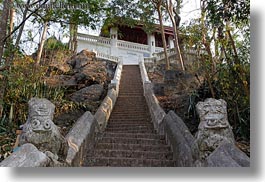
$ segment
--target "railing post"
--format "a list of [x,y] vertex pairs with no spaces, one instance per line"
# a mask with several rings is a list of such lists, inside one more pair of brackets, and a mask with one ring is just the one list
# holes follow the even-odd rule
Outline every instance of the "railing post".
[[169,45],[169,49],[175,48],[174,47],[174,41],[172,36],[169,36],[168,39]]
[[150,57],[154,56],[153,55],[154,52],[155,54],[155,36],[152,34],[148,34],[148,43],[149,47]]
[[111,55],[114,56],[119,55],[117,54],[118,52],[117,46],[118,36],[118,29],[116,27],[112,27],[110,30],[111,46]]

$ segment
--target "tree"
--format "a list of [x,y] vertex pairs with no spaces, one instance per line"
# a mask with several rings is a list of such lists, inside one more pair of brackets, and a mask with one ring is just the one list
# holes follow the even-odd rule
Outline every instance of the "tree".
[[10,11],[9,0],[4,0],[3,5],[3,9],[1,14],[0,27],[0,62],[2,62],[3,53],[4,53],[5,40],[7,33],[7,29],[9,13]]
[[[239,80],[243,87],[245,94],[249,97],[249,87],[246,80],[246,74],[242,68],[235,41],[231,33],[232,29],[239,28],[243,26],[249,26],[250,4],[250,0],[244,1],[222,0],[217,1],[211,0],[202,0],[202,10],[203,14],[202,19],[204,21],[208,21],[209,26],[212,26],[213,34],[211,39],[212,41],[217,33],[218,33],[217,41],[221,44],[221,51],[223,53],[228,64],[232,66],[237,65],[238,67],[238,72],[235,72],[235,74]],[[213,71],[216,69],[215,62],[210,50],[210,43],[206,41],[206,33],[205,27],[202,27],[204,33],[203,40],[206,50],[210,56],[214,68]],[[205,26],[205,22],[201,25]],[[234,25],[233,27],[232,22]]]
[[37,57],[36,62],[37,65],[39,65],[41,60],[41,57],[43,50],[44,43],[46,39],[48,27],[48,21],[45,21],[43,26],[43,30],[40,43],[39,46]]
[[[5,39],[7,32],[8,19],[10,8],[9,4],[9,0],[4,0],[3,5],[3,9],[1,14],[0,27],[0,66],[3,62],[7,67],[6,62],[2,61],[5,45]],[[2,82],[0,86],[0,118],[2,117],[3,107],[3,101],[5,90],[6,77],[5,76],[2,78],[0,78],[1,83]]]
[[177,0],[176,8],[174,8],[174,4],[172,0],[166,0],[165,6],[172,23],[174,31],[174,36],[175,40],[174,42],[177,55],[178,54],[181,67],[184,72],[185,70],[184,64],[183,60],[179,44],[178,31],[179,24],[181,19],[179,15],[180,14],[179,9],[180,9],[180,5],[181,1],[179,0]]
[[69,27],[69,32],[70,36],[69,41],[69,49],[74,53],[76,52],[77,48],[77,34],[78,26],[81,26],[90,27],[94,30],[96,28],[96,24],[100,22],[101,14],[103,11],[105,6],[106,0],[81,0],[77,1],[71,0],[67,0],[67,4],[72,7],[76,7],[73,9],[66,9],[62,11],[58,12],[58,14],[61,18],[61,19],[65,21],[64,23],[67,23]]
[[170,69],[170,65],[168,56],[167,49],[165,34],[163,22],[162,12],[162,8],[163,0],[152,0],[153,5],[156,10],[157,11],[159,20],[161,33],[163,46],[164,50],[165,58],[166,66],[166,70],[169,70]]
[[187,29],[187,35],[193,35],[193,40],[188,41],[191,37],[187,38],[184,42],[190,43],[199,49],[206,50],[200,56],[200,69],[204,75],[204,83],[203,94],[200,90],[200,99],[204,99],[208,97],[213,97],[217,99],[221,98],[227,101],[228,117],[234,132],[237,139],[244,139],[249,140],[250,135],[250,102],[249,98],[250,80],[250,29],[249,21],[250,17],[250,0],[245,1],[241,0],[237,1],[231,0],[201,0],[201,16],[199,21],[193,21]]

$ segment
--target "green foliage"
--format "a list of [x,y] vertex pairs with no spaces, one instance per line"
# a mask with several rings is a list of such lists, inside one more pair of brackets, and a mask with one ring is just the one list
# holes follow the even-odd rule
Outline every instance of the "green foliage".
[[193,48],[198,51],[200,51],[203,47],[201,40],[202,40],[202,34],[200,22],[200,19],[194,19],[190,21],[190,23],[184,26],[180,27],[180,32],[183,34],[180,34],[180,39],[182,40],[184,48],[186,49]]
[[62,50],[60,51],[66,50],[68,49],[66,44],[65,44],[58,40],[57,39],[56,37],[51,37],[47,39],[44,44],[44,49],[47,51],[56,50],[54,51],[58,50]]
[[[154,24],[156,20],[155,13],[156,11],[150,1],[143,1],[138,0],[134,1],[126,0],[110,0],[105,10],[107,18],[104,24],[105,25],[106,25],[105,29],[103,26],[103,30],[108,30],[107,29],[108,26],[117,24],[120,25],[124,25],[133,27],[136,25],[143,25],[143,29],[148,33],[148,32],[152,32],[154,29]],[[102,32],[104,35],[104,31]]]
[[197,71],[199,70],[199,75],[203,75],[205,81],[197,93],[190,96],[190,103],[189,112],[192,117],[194,117],[194,104],[209,97],[213,97],[212,92],[216,99],[223,99],[227,102],[228,114],[228,118],[237,139],[250,140],[250,63],[250,28],[249,19],[250,15],[249,6],[250,1],[217,0],[202,0],[203,7],[201,19],[193,20],[192,22],[181,29],[185,35],[183,41],[184,47],[188,48],[192,47],[196,49],[198,53],[207,49],[207,44],[211,49],[211,55],[207,52],[200,54],[200,58],[196,67]]
[[79,25],[89,26],[93,29],[96,29],[97,24],[100,20],[102,13],[104,9],[106,0],[65,0],[63,1],[59,1],[68,4],[70,8],[60,9],[57,13],[57,17],[60,18],[68,23],[73,23]]
[[65,111],[65,109],[70,109],[75,107],[75,104],[65,99],[65,89],[61,87],[50,87],[46,85],[44,77],[46,72],[48,68],[47,66],[36,66],[35,62],[32,58],[28,57],[19,57],[14,60],[14,65],[9,73],[8,80],[8,85],[6,89],[6,92],[4,100],[5,104],[5,113],[11,113],[12,110],[12,117],[11,117],[15,125],[18,126],[22,124],[26,121],[28,110],[28,101],[33,97],[46,98],[50,100],[60,109],[57,109],[56,114]]
[[14,146],[15,140],[15,132],[13,128],[12,123],[10,123],[8,119],[5,115],[1,118],[0,123],[0,161],[4,160],[6,158],[11,154],[12,148]]
[[212,25],[219,25],[223,23],[224,21],[228,21],[233,22],[238,25],[244,23],[242,24],[246,24],[249,22],[250,14],[250,0],[221,0],[203,0],[201,1],[205,4],[206,14]]
[[240,65],[244,70],[248,74],[246,80],[249,84],[250,80],[250,63],[245,63],[247,64],[237,65],[221,64],[219,70],[216,80],[214,84],[215,88],[218,89],[217,96],[218,98],[222,98],[227,101],[228,109],[228,115],[230,123],[233,125],[236,135],[244,139],[250,139],[250,103],[249,96],[245,95],[243,89],[244,91],[244,86],[242,85],[240,80],[235,72]]

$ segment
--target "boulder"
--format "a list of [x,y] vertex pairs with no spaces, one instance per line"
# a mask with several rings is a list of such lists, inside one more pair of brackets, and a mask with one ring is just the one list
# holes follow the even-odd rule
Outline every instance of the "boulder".
[[68,64],[64,63],[53,62],[49,65],[49,69],[48,72],[56,71],[57,72],[60,74],[63,74],[69,72],[71,68],[70,67]]
[[207,167],[250,167],[250,160],[248,156],[234,145],[230,143],[224,143],[218,147],[207,159]]
[[95,84],[88,87],[86,87],[78,91],[73,93],[71,97],[71,100],[75,102],[85,102],[98,101],[100,100],[102,95],[104,91],[104,89],[102,85],[98,84]]
[[[54,87],[63,86],[72,89],[78,88],[78,89],[95,84],[100,84],[104,85],[108,79],[112,78],[114,73],[113,69],[117,66],[114,64],[108,64],[104,61],[95,61],[95,53],[87,50],[84,50],[76,55],[71,57],[66,64],[66,61],[51,63],[48,71],[46,75],[47,76],[46,81],[47,85]],[[110,71],[107,70],[110,69]],[[110,77],[107,76],[110,75]]]
[[79,69],[85,66],[85,65],[89,64],[89,62],[94,60],[96,55],[94,52],[91,52],[87,50],[82,50],[81,52],[74,56],[69,60],[66,62],[74,69]]
[[0,167],[45,167],[49,166],[51,161],[48,156],[47,156],[42,152],[37,149],[33,144],[28,143],[23,145],[18,149],[18,150],[10,155],[10,156],[0,163]]
[[201,82],[199,77],[195,75],[181,71],[175,70],[169,70],[165,72],[164,79],[165,86],[164,87],[164,91],[165,95],[180,95],[191,92],[195,90],[200,86]]
[[182,75],[182,72],[177,70],[166,70],[164,76],[164,83],[169,84],[176,83],[180,75]]
[[65,87],[69,87],[77,85],[77,83],[75,77],[68,75],[55,75],[45,78],[45,80],[47,84],[48,85],[52,87],[59,87],[63,86]]

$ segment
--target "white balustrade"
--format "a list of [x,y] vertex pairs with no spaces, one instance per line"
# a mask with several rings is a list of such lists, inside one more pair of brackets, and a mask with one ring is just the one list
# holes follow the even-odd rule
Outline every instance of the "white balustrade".
[[164,51],[164,49],[160,47],[156,47],[155,49],[155,53],[158,53]]
[[81,40],[93,43],[99,44],[108,45],[110,46],[111,42],[111,40],[112,39],[108,38],[97,36],[90,35],[78,33],[77,38],[79,40]]
[[149,58],[144,58],[144,62],[147,63],[154,63],[156,61],[156,57],[151,57]]
[[[133,52],[134,51],[138,53],[150,53],[149,46],[150,45],[147,45],[136,43],[121,40],[117,40],[117,44],[116,45],[118,49],[117,51],[115,51],[114,55],[119,55],[119,50],[121,49],[129,50]],[[99,49],[98,49],[100,46],[107,47],[111,49],[112,49],[111,39],[109,38],[78,33],[78,37],[77,35],[78,40],[84,41],[87,42],[92,45],[97,45],[97,50],[101,50]],[[156,61],[160,61],[164,59],[165,59],[164,50],[164,49],[160,47],[156,47],[155,50],[155,54],[154,52],[153,57],[148,58],[144,58],[144,62],[149,63],[153,63]],[[110,54],[102,53],[103,49],[101,52],[97,52],[97,56],[98,58],[107,59],[114,62],[120,62],[119,57],[108,55]],[[185,49],[184,51],[184,55],[189,56],[197,56],[198,54],[197,50],[193,49],[195,48],[191,48],[189,49]],[[171,49],[168,49],[167,52],[169,57],[172,57],[177,55],[175,47]],[[207,54],[205,50],[201,50],[199,54]]]
[[118,40],[117,43],[117,47],[122,48],[128,49],[135,50],[143,52],[149,52],[149,46],[147,45],[135,43],[126,41]]
[[100,52],[96,52],[96,57],[99,58],[109,60],[113,62],[119,63],[118,62],[120,61],[118,57],[105,54]]

